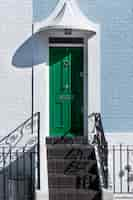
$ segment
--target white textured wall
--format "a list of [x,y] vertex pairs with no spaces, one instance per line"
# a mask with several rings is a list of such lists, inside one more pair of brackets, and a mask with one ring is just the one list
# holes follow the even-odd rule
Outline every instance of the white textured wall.
[[[31,35],[32,29],[32,0],[0,0],[0,136],[8,133],[18,125],[28,118],[31,114],[31,68],[24,68],[14,67],[12,63],[13,58],[15,54],[16,50],[18,50],[25,40]],[[23,58],[18,61],[17,65],[24,62]]]

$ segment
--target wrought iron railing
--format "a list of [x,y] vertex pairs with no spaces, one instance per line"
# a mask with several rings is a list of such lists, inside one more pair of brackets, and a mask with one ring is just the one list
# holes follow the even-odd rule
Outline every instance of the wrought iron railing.
[[133,195],[133,145],[128,145],[121,144],[117,145],[111,145],[107,148],[109,148],[109,161],[108,166],[109,164],[109,170],[108,177],[109,187],[114,193],[118,193],[123,194],[121,193],[126,193],[130,194],[131,192]]
[[102,123],[101,114],[99,113],[92,113],[89,117],[89,133],[90,138],[89,138],[91,143],[95,145],[96,152],[98,164],[99,170],[101,181],[102,187],[107,188],[108,188],[108,144],[106,140]]
[[15,200],[19,199],[28,200],[33,200],[34,198],[34,194],[35,188],[40,188],[40,132],[40,113],[35,113],[34,115],[19,126],[13,131],[5,137],[0,141],[0,196],[0,200]]
[[[0,191],[0,200],[15,200],[19,199],[28,200],[33,200],[34,198],[34,193],[35,189],[37,186],[36,180],[38,176],[37,171],[37,165],[36,167],[37,162],[37,158],[38,154],[35,147],[27,151],[27,149],[22,147],[23,148],[20,147],[16,149],[12,148],[10,148],[9,153],[7,148],[5,147],[0,147],[0,154],[2,159],[0,171],[0,186],[1,184]],[[8,166],[7,163],[7,153],[8,151],[9,161]]]

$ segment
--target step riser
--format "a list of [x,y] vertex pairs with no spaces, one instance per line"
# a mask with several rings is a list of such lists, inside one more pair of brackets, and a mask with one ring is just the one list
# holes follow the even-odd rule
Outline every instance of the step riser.
[[49,177],[49,188],[64,189],[62,188],[73,189],[83,189],[87,190],[90,189],[97,190],[98,183],[99,185],[97,178],[96,180],[96,176],[92,177],[93,176],[89,176],[85,175],[87,176],[81,176],[73,177],[69,176],[63,177]]
[[80,161],[74,160],[76,161],[72,160],[73,161],[65,160],[60,161],[58,160],[48,160],[48,173],[57,174],[74,175],[82,175],[87,174],[92,172],[93,169],[96,174],[97,172],[97,166],[96,162],[92,160],[93,161]]
[[77,192],[75,189],[75,193],[67,192],[64,191],[63,193],[54,192],[50,191],[49,200],[99,200],[101,199],[101,195],[100,192],[95,192],[83,193]]
[[75,138],[69,137],[47,137],[46,140],[46,144],[88,144],[88,138],[86,137],[73,137]]
[[83,148],[85,149],[70,147],[71,148],[65,147],[63,148],[48,148],[47,151],[48,159],[75,159],[87,160],[91,159],[94,160],[96,159],[95,156],[94,150],[91,148]]

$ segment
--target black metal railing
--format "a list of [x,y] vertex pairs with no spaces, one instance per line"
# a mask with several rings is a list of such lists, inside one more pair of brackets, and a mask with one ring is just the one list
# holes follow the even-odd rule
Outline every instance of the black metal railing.
[[33,200],[34,196],[35,188],[40,188],[40,113],[35,113],[34,115],[19,126],[13,131],[5,137],[0,141],[0,200],[18,200],[16,199],[22,200],[20,199],[27,200]]
[[[33,200],[34,198],[34,193],[35,189],[37,186],[36,184],[37,172],[36,164],[37,160],[37,152],[35,147],[27,151],[27,149],[18,147],[15,149],[10,148],[9,153],[7,148],[5,147],[0,147],[0,155],[2,159],[2,161],[0,167],[0,186],[1,184],[0,191],[0,200],[10,200],[8,199],[15,200],[20,199],[29,200]],[[8,153],[8,157],[7,159],[7,155]]]
[[120,144],[121,145],[113,145],[109,146],[109,177],[108,175],[109,181],[108,180],[110,189],[115,193],[120,193],[120,194],[124,193],[128,193],[128,194],[132,193],[133,195],[133,146]]
[[98,161],[99,169],[100,173],[101,183],[104,188],[109,188],[113,193],[126,194],[133,194],[133,145],[126,145],[122,144],[114,145],[109,145],[106,140],[102,123],[102,121],[100,113],[92,113],[89,117],[89,139],[92,144],[96,147],[96,151],[98,152]]
[[93,143],[96,147],[98,155],[98,162],[101,178],[101,183],[104,188],[108,188],[108,144],[106,140],[102,123],[101,114],[99,113],[93,113],[89,116],[89,120],[93,119],[93,124],[91,132],[93,133],[92,138],[92,145]]

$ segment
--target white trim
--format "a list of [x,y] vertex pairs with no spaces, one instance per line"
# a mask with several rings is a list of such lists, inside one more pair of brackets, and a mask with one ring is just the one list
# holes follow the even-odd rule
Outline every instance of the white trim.
[[86,45],[82,44],[68,44],[70,43],[64,44],[56,44],[52,43],[54,44],[49,44],[49,47],[84,47]]
[[84,135],[87,135],[88,133],[88,115],[93,112],[100,112],[101,110],[101,106],[100,77],[100,27],[101,26],[97,25],[97,34],[92,36],[93,35],[86,34],[86,32],[82,31],[77,31],[73,30],[71,36],[67,35],[65,35],[63,30],[56,30],[48,32],[47,31],[48,37],[62,37],[67,38],[71,37],[75,38],[76,37],[80,37],[84,39],[84,44],[49,44],[49,47],[54,46],[71,46],[78,47],[80,46],[84,48],[84,96],[84,119],[87,119],[85,120],[84,121]]
[[114,194],[114,199],[117,200],[132,200],[133,198],[133,194]]
[[102,189],[102,200],[114,200],[114,197],[113,192],[110,191],[110,190],[103,188]]
[[97,68],[98,72],[97,70],[98,82],[97,84],[98,88],[98,92],[97,90],[98,94],[97,97],[99,97],[99,106],[98,104],[99,109],[98,110],[100,114],[101,112],[101,79],[102,81],[101,77],[102,79],[101,74],[101,26],[99,25],[97,25],[97,44],[96,42],[97,48],[97,66],[98,64]]
[[48,181],[48,173],[47,160],[48,162],[47,155],[47,146],[43,143],[41,143],[40,146],[40,193],[42,190],[45,195],[46,196],[48,197],[49,196]]
[[101,64],[100,57],[100,25],[97,25],[97,34],[90,38],[88,38],[88,81],[88,97],[89,97],[88,101],[88,105],[89,111],[88,109],[88,114],[90,114],[94,112],[101,112],[101,79],[100,74],[101,76],[100,68]]
[[[49,193],[44,191],[38,190],[36,190],[35,193],[35,200],[49,200]],[[46,178],[46,177],[45,176],[45,178]]]
[[[88,133],[88,116],[89,112],[100,112],[100,44],[100,38],[99,27],[98,25],[97,34],[92,36],[84,31],[77,31],[73,30],[71,36],[65,36],[63,30],[58,30],[60,31],[55,30],[48,32],[41,32],[38,36],[38,45],[35,52],[35,58],[40,59],[44,58],[44,63],[39,64],[38,67],[34,67],[35,73],[35,93],[34,91],[35,99],[35,112],[41,111],[40,133],[41,138],[40,138],[42,146],[44,145],[45,141],[45,137],[49,135],[49,46],[48,41],[49,37],[80,37],[84,39],[84,47],[83,45],[84,51],[84,88],[85,101],[84,112],[84,119],[86,119],[84,122],[84,134],[87,135]],[[47,165],[46,150],[40,151],[41,162],[41,190],[47,194],[48,187],[47,178],[48,176],[46,166]],[[88,109],[89,106],[89,111]]]
[[96,33],[96,24],[89,20],[84,14],[81,10],[78,5],[77,0],[59,0],[55,8],[48,18],[44,20],[36,22],[36,25],[35,32],[50,30],[61,29],[66,29],[80,30],[78,31],[82,30],[90,32]]
[[129,145],[133,145],[133,132],[115,132],[109,133],[111,132],[107,132],[105,133],[106,137],[107,140],[110,145],[118,145],[116,144],[120,145],[118,144]]
[[38,44],[34,50],[34,58],[37,59],[44,58],[44,62],[37,65],[37,67],[34,67],[34,72],[35,76],[34,83],[34,97],[35,101],[34,108],[34,112],[38,112],[39,111],[41,115],[40,118],[40,175],[41,173],[40,180],[40,190],[43,191],[48,197],[48,181],[47,162],[47,152],[45,144],[45,139],[49,134],[49,68],[48,57],[49,53],[48,48],[48,37],[47,33],[40,33],[39,36],[38,40]]

